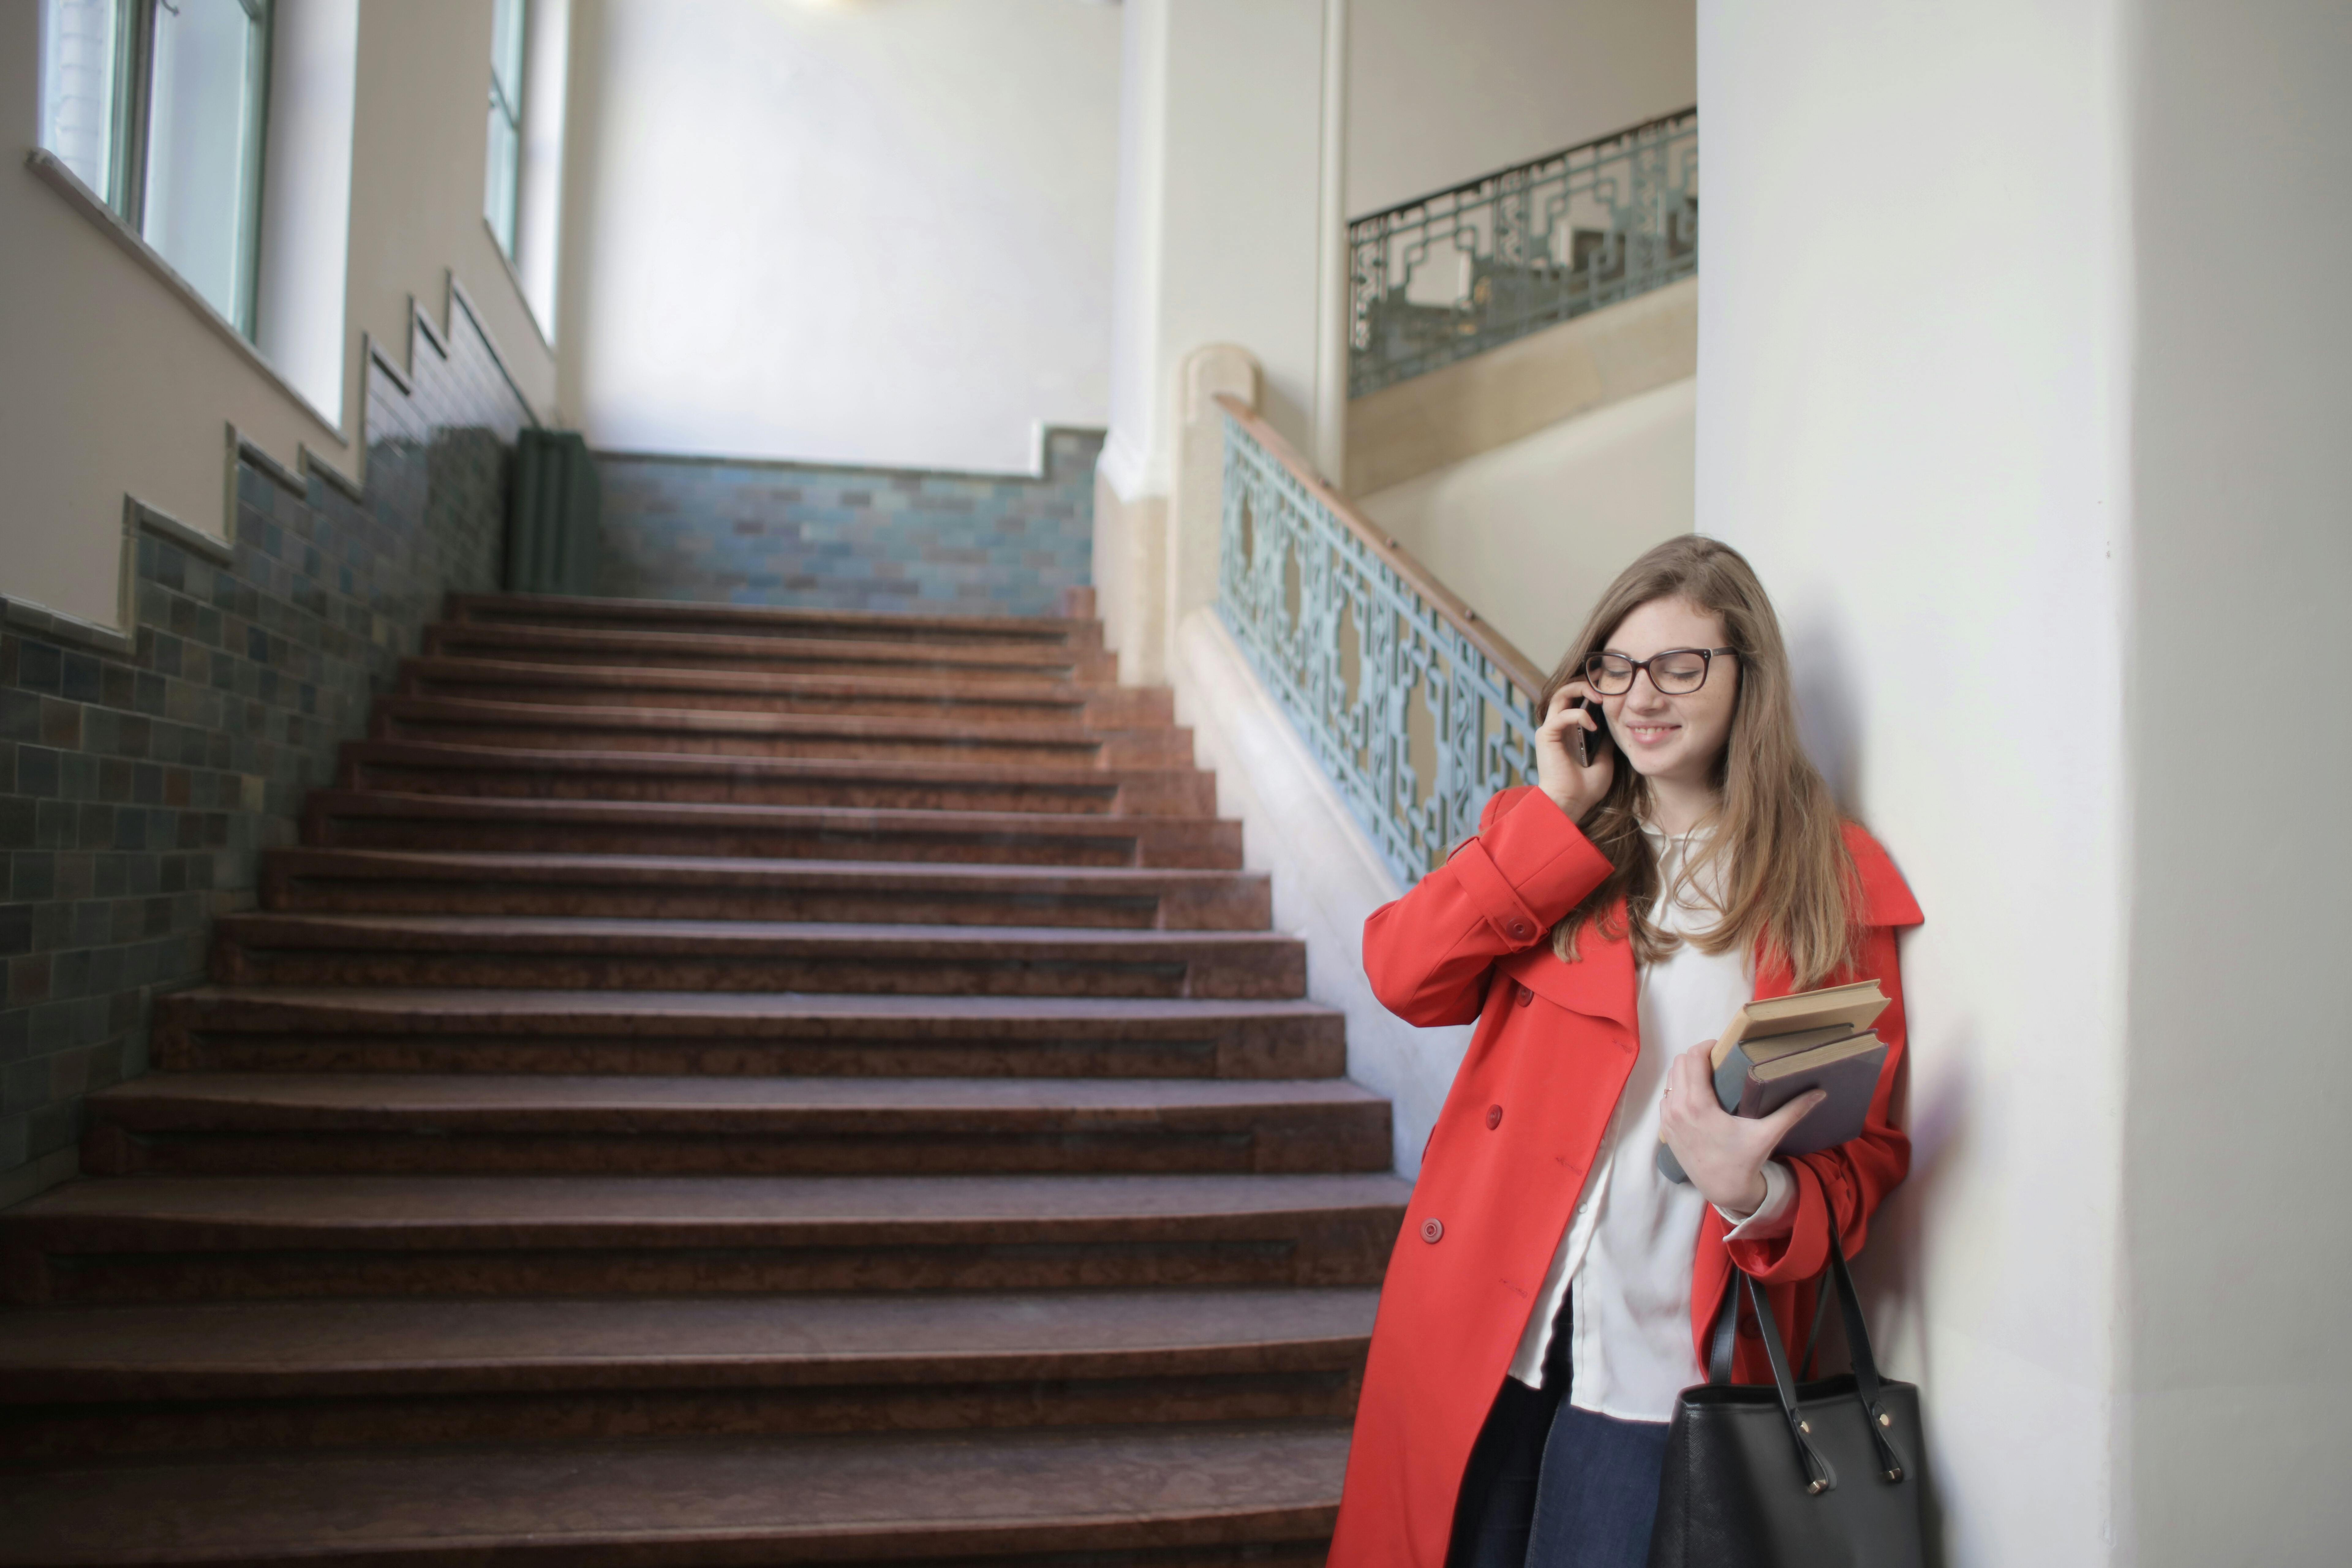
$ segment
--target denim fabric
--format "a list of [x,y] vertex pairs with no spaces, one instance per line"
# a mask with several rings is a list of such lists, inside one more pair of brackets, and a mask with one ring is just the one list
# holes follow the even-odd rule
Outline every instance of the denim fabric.
[[1570,1377],[1566,1354],[1569,1310],[1563,1302],[1539,1389],[1506,1378],[1465,1466],[1448,1554],[1448,1568],[1643,1568],[1646,1564],[1668,1429],[1666,1423],[1626,1421],[1577,1408],[1564,1399]]

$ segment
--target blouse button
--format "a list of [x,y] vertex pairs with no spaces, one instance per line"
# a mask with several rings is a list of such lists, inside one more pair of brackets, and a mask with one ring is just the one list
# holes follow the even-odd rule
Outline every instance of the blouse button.
[[1498,1105],[1489,1106],[1485,1118],[1486,1127],[1491,1131],[1498,1128],[1503,1118],[1503,1109]]
[[1440,1220],[1433,1216],[1425,1219],[1421,1226],[1420,1234],[1425,1243],[1435,1244],[1441,1239],[1444,1233],[1444,1226]]

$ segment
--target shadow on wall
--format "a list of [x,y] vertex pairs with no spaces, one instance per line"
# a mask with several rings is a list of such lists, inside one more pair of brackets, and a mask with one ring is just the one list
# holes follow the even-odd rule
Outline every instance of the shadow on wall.
[[[1898,1375],[1933,1388],[1934,1370],[1926,1331],[1922,1255],[1923,1215],[1951,1210],[1937,1195],[1952,1170],[1964,1163],[1973,1087],[1969,1066],[1979,1050],[1971,1019],[1945,1019],[1927,1054],[1937,1068],[1922,1079],[1919,1020],[1915,1014],[1906,1020],[1912,1037],[1896,1097],[1898,1119],[1912,1139],[1911,1172],[1880,1209],[1855,1268],[1880,1359]],[[1841,624],[1817,616],[1786,629],[1801,736],[1842,810],[1851,816],[1864,793],[1860,699],[1852,683],[1851,645]],[[1931,1568],[1941,1563],[1946,1535],[1935,1479],[1932,1431],[1925,1473]],[[1843,1347],[1832,1316],[1825,1342],[1824,1365],[1845,1365]]]
[[1094,467],[1104,439],[1101,432],[1055,429],[1046,434],[1045,473],[1036,478],[610,453],[596,456],[602,490],[603,593],[624,597],[852,610],[900,610],[934,605],[970,613],[1027,616],[1059,615],[1062,589],[1090,584]]
[[82,1095],[146,1070],[151,997],[202,979],[210,917],[253,906],[258,850],[296,842],[303,797],[331,778],[339,742],[363,735],[373,697],[386,690],[446,593],[497,587],[511,443],[532,416],[461,301],[452,306],[446,343],[415,317],[408,378],[370,361],[365,385],[366,489],[362,499],[248,456],[236,465],[233,542],[226,549],[188,531],[140,531],[131,560],[137,633],[128,656],[99,651],[13,625],[0,639],[0,849],[5,849],[8,901],[0,907],[0,1205],[75,1173]]

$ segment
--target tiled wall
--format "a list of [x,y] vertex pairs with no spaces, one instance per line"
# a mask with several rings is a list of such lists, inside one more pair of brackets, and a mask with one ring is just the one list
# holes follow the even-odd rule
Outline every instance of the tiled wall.
[[599,455],[604,539],[602,592],[631,597],[888,610],[933,605],[981,614],[1056,615],[1062,588],[1090,583],[1093,469],[1103,439],[1099,432],[1048,431],[1045,474],[1034,479],[608,454]]
[[314,473],[306,483],[250,453],[239,461],[232,549],[158,524],[135,530],[136,638],[125,655],[41,627],[41,616],[12,614],[0,638],[0,847],[6,863],[6,902],[0,906],[0,1205],[73,1173],[82,1095],[145,1069],[149,998],[202,978],[209,915],[252,905],[257,848],[294,842],[297,813],[307,790],[329,779],[337,742],[363,733],[368,708],[449,591],[493,588],[499,580],[509,452],[530,414],[462,303],[452,309],[447,345],[420,330],[412,352],[413,389],[372,361],[366,383],[366,493],[356,500]]

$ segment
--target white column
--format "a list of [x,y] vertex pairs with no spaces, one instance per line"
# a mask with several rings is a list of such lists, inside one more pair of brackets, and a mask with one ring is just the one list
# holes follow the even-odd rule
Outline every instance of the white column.
[[1114,276],[1110,433],[1097,475],[1095,567],[1100,610],[1125,680],[1157,681],[1166,674],[1172,621],[1170,559],[1198,516],[1172,517],[1168,505],[1181,440],[1180,368],[1192,351],[1218,343],[1244,348],[1262,370],[1261,402],[1267,417],[1302,449],[1314,447],[1324,373],[1327,251],[1322,230],[1328,205],[1326,163],[1327,0],[1131,0],[1124,8],[1120,178]]

